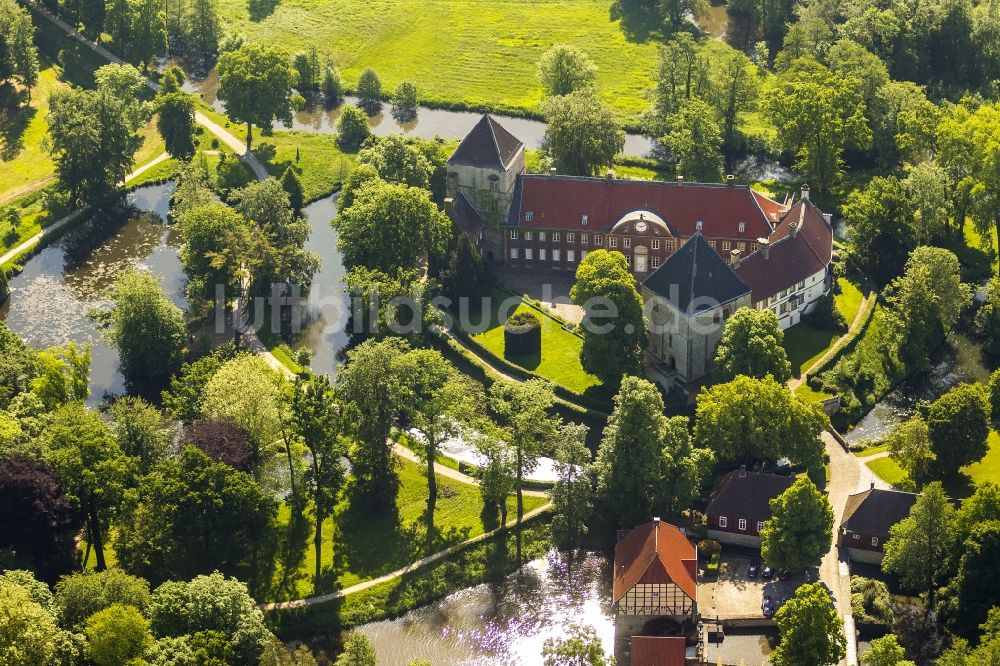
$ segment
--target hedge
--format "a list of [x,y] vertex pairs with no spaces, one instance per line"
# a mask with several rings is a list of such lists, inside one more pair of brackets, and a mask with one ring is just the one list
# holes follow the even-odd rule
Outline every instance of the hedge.
[[861,313],[862,319],[859,326],[839,341],[832,349],[826,360],[814,368],[808,378],[816,377],[832,367],[846,353],[852,351],[869,327],[878,299],[878,294],[871,292]]

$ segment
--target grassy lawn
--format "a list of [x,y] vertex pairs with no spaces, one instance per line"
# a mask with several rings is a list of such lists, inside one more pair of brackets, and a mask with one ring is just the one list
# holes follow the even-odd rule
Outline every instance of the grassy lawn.
[[280,177],[288,166],[293,166],[301,179],[306,202],[310,202],[328,195],[338,189],[353,168],[354,160],[352,155],[343,153],[339,150],[333,136],[297,131],[275,131],[272,136],[255,138],[254,152],[265,164],[270,174],[275,177]]
[[[291,54],[314,45],[322,55],[328,51],[341,71],[345,84],[353,89],[362,70],[371,66],[380,75],[384,92],[390,92],[402,81],[416,82],[421,100],[440,105],[468,105],[535,113],[543,95],[537,76],[537,63],[544,52],[556,43],[572,44],[586,51],[599,68],[597,86],[607,103],[624,119],[634,124],[649,104],[646,93],[652,87],[657,61],[657,44],[662,35],[649,33],[654,21],[627,8],[623,16],[608,0],[498,0],[489,4],[472,0],[272,0],[273,12],[248,13],[245,0],[220,0],[220,11],[228,30],[246,35],[248,39],[275,46]],[[729,50],[728,45],[712,40],[710,50],[714,59]],[[630,8],[639,3],[621,3]]]
[[895,485],[906,479],[906,474],[895,461],[887,457],[877,459],[866,463],[866,466],[880,478],[889,483]]
[[855,452],[855,455],[862,458],[871,456],[879,454],[884,452],[888,450],[888,446],[883,444],[881,445],[871,446],[861,450]]
[[821,402],[834,396],[825,392],[816,390],[814,389],[805,382],[795,389],[794,394],[796,396],[800,399],[809,402]]
[[48,154],[42,147],[42,142],[49,128],[45,119],[49,109],[49,97],[54,92],[67,86],[59,80],[55,68],[48,66],[40,72],[39,83],[33,91],[31,105],[22,104],[16,109],[8,108],[0,111],[0,202],[6,202],[52,181],[55,176],[55,167]]
[[[473,335],[474,339],[494,354],[580,394],[601,384],[598,378],[585,372],[582,367],[580,357],[583,342],[582,338],[564,329],[561,322],[522,302],[514,309],[503,314],[509,315],[519,312],[530,312],[538,316],[541,324],[541,355],[505,356],[504,341],[504,325],[506,317],[502,319],[499,311],[504,300],[512,298],[510,292],[494,291],[492,302],[494,308],[490,315],[489,330]],[[470,316],[472,323],[480,322],[481,314]]]
[[[844,332],[830,329],[820,329],[806,322],[801,322],[784,331],[784,346],[791,365],[793,378],[799,376],[821,358]],[[840,293],[835,296],[835,305],[849,325],[860,311],[863,295],[859,288],[845,278],[839,278]]]
[[[353,510],[346,499],[341,502],[335,517],[327,519],[324,525],[323,554],[328,577],[322,589],[332,590],[345,587],[389,573],[425,556],[493,529],[497,526],[497,518],[483,515],[483,505],[478,487],[438,476],[438,497],[435,513],[436,535],[428,548],[424,518],[427,496],[427,486],[424,472],[414,463],[400,459],[400,490],[397,502],[398,516],[380,516]],[[302,557],[295,571],[286,576],[278,575],[276,598],[299,597],[312,595],[315,553],[312,541],[313,520],[310,514],[308,530],[302,530]],[[543,497],[525,496],[525,510],[529,511],[546,503]],[[278,519],[287,527],[290,520],[290,507],[283,505]],[[509,519],[515,515],[515,498],[508,499]]]
[[[986,456],[980,461],[961,469],[962,474],[956,478],[946,480],[944,484],[946,490],[952,498],[960,499],[971,495],[977,486],[987,482],[997,483],[1000,478],[1000,434],[991,429],[988,438],[989,449]],[[907,475],[892,458],[885,457],[865,463],[875,474],[887,482],[895,485],[905,480]],[[870,453],[867,449],[861,455],[875,453],[873,448]]]

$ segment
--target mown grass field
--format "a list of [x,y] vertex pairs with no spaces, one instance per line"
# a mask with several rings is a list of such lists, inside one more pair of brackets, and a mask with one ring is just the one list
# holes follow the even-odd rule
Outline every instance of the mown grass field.
[[[790,362],[793,376],[797,377],[823,356],[826,352],[841,336],[842,332],[829,329],[820,329],[806,322],[802,322],[784,331],[784,346]],[[863,299],[863,295],[857,286],[844,278],[840,278],[838,282],[841,292],[835,296],[835,304],[849,326],[857,315]]]
[[[438,497],[435,513],[436,534],[428,547],[424,514],[426,510],[427,485],[424,471],[416,464],[400,459],[400,490],[397,502],[398,516],[378,516],[369,512],[353,511],[345,498],[338,507],[335,515],[324,522],[323,549],[324,568],[329,569],[323,586],[325,590],[339,589],[386,574],[449,546],[479,535],[498,526],[496,519],[483,515],[483,503],[477,486],[438,476]],[[310,511],[307,530],[303,530],[302,559],[297,569],[285,578],[279,570],[278,580],[284,577],[292,586],[283,593],[292,592],[293,598],[312,595],[315,564],[315,552],[313,543],[314,517]],[[547,502],[543,497],[525,496],[525,512],[529,511]],[[278,518],[286,527],[290,519],[290,507],[283,504]],[[515,500],[513,496],[508,499],[509,519],[515,517]]]
[[[987,482],[1000,483],[1000,435],[996,430],[991,430],[988,437],[989,450],[983,460],[961,469],[962,475],[955,479],[945,480],[945,488],[953,498],[964,498],[971,494],[977,486]],[[874,473],[885,481],[892,484],[899,484],[907,479],[907,474],[892,458],[884,457],[865,463]]]
[[421,99],[442,104],[460,104],[535,111],[543,95],[535,72],[540,55],[555,43],[568,43],[584,49],[599,67],[598,86],[607,102],[624,118],[633,119],[647,107],[646,91],[650,88],[657,60],[655,43],[640,32],[648,26],[637,25],[631,38],[633,16],[622,21],[612,15],[612,4],[607,0],[498,0],[489,3],[470,0],[275,0],[273,12],[256,20],[249,14],[246,0],[220,0],[220,9],[227,29],[243,33],[251,40],[273,45],[291,53],[312,46],[331,53],[347,85],[353,87],[365,67],[376,69],[388,93],[401,81],[416,81]]
[[[509,292],[495,291],[492,299],[493,309],[489,314],[489,328],[483,332],[473,335],[474,339],[495,355],[567,388],[574,392],[584,394],[588,389],[600,385],[600,380],[582,369],[580,354],[583,342],[582,338],[564,329],[561,322],[522,302],[514,309],[505,314],[510,315],[521,312],[529,312],[537,316],[541,325],[541,355],[513,356],[505,355],[504,330],[505,317],[501,317],[499,310],[504,301],[512,297]],[[481,320],[477,314],[470,317],[473,324]]]
[[45,117],[49,109],[49,97],[53,93],[67,86],[58,79],[56,70],[50,66],[40,71],[39,82],[33,93],[30,105],[21,104],[18,108],[8,108],[0,110],[0,203],[5,203],[54,180],[55,167],[41,144],[49,129]]

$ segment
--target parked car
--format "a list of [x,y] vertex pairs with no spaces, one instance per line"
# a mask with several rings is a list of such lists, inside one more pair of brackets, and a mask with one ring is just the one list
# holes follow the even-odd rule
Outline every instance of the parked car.
[[773,617],[778,607],[770,595],[764,595],[762,602],[761,607],[764,618],[769,618]]
[[762,580],[771,580],[774,575],[774,570],[769,566],[765,566],[761,572],[761,576]]
[[747,574],[749,579],[756,579],[759,571],[760,562],[756,560],[752,560],[749,565],[748,574]]

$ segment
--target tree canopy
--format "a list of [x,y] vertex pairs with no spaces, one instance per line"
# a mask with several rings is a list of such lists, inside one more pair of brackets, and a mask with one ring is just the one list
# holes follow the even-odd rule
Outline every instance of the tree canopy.
[[550,98],[543,103],[542,110],[548,124],[545,133],[545,149],[559,172],[571,175],[589,176],[599,173],[602,168],[611,166],[615,157],[624,147],[625,135],[614,115],[590,89],[584,89],[561,96]]
[[291,97],[292,75],[291,69],[284,55],[279,51],[256,44],[248,43],[235,50],[224,53],[219,59],[218,66],[219,77],[218,98],[225,104],[227,115],[235,121],[247,124],[247,145],[249,150],[252,142],[252,126],[256,125],[269,132],[276,120],[291,125]]
[[758,310],[742,306],[726,322],[722,336],[716,349],[715,362],[719,369],[723,381],[734,379],[738,374],[760,379],[770,376],[780,382],[786,382],[791,374],[790,364],[783,345],[784,336],[776,316],[771,309]]
[[772,515],[764,525],[761,535],[762,546],[761,550],[764,561],[775,568],[795,570],[818,565],[831,546],[834,520],[833,510],[827,497],[819,491],[809,478],[801,478],[779,496],[769,501]]

